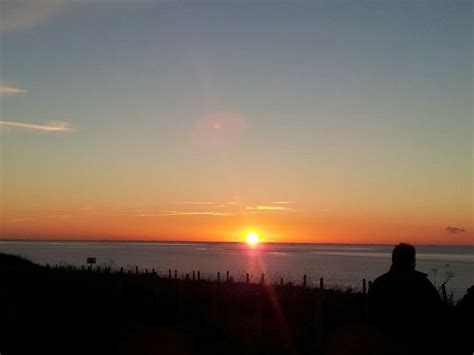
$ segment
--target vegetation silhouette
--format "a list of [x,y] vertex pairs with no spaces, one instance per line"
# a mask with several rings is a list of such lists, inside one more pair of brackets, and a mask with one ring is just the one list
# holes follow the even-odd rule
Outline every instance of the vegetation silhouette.
[[[250,355],[273,354],[353,354],[386,354],[379,349],[387,349],[387,345],[399,347],[382,336],[378,328],[367,321],[367,293],[359,292],[309,287],[303,282],[300,286],[282,283],[275,285],[246,282],[234,282],[232,277],[226,277],[218,282],[199,279],[199,273],[187,274],[181,278],[170,270],[167,278],[153,272],[141,272],[137,269],[133,272],[113,271],[109,268],[76,268],[72,266],[40,266],[22,258],[0,253],[0,351],[2,355],[37,354],[166,354],[245,354]],[[441,306],[435,315],[425,315],[439,320],[443,311]],[[459,314],[463,314],[465,305],[459,304]],[[386,318],[390,314],[381,312]]]

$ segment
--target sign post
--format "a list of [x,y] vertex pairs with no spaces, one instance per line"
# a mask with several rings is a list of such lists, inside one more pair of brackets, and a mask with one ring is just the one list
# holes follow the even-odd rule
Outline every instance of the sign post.
[[95,264],[96,264],[96,257],[87,257],[87,264],[89,264],[89,270],[92,270],[92,265]]

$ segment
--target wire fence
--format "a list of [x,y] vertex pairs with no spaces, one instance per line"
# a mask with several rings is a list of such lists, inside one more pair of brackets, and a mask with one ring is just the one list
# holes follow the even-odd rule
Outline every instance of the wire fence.
[[[182,280],[188,280],[214,282],[230,282],[247,283],[267,285],[284,285],[301,286],[311,288],[323,288],[343,291],[360,292],[364,292],[368,291],[372,280],[368,279],[342,278],[329,277],[323,274],[319,275],[310,275],[306,274],[298,275],[287,273],[283,276],[275,273],[265,273],[239,272],[233,273],[230,271],[202,272],[199,270],[184,271],[176,269],[148,268],[141,268],[137,265],[133,265],[129,264],[125,267],[119,267],[110,263],[104,263],[100,265],[83,265],[79,268],[83,270],[92,270],[100,272],[118,272],[128,274],[153,274],[158,277]],[[445,286],[448,299],[452,302],[456,302],[462,298],[466,292],[464,289],[451,286],[447,283]],[[77,267],[63,262],[53,266],[57,268],[72,269],[80,269]],[[437,287],[439,293],[442,294],[442,286]]]

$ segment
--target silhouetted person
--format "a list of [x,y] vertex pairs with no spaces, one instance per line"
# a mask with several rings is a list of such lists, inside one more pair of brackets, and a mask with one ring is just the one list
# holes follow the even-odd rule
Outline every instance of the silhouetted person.
[[401,243],[395,247],[392,253],[392,265],[389,271],[376,279],[372,284],[369,291],[369,318],[385,338],[387,344],[383,354],[441,354],[445,345],[440,343],[441,339],[440,334],[443,326],[444,314],[443,304],[438,292],[428,279],[426,274],[415,270],[416,262],[415,256],[416,252],[414,247],[408,244]]
[[457,304],[455,308],[455,315],[454,320],[456,333],[454,337],[458,351],[457,354],[462,355],[472,355],[474,352],[474,336],[473,338],[474,330],[474,286],[471,286],[467,291],[467,293]]

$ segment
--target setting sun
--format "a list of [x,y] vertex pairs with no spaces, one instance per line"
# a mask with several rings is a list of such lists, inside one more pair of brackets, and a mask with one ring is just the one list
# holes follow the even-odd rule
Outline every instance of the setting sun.
[[260,238],[258,234],[255,232],[248,232],[246,236],[246,242],[251,245],[255,245],[259,243],[260,242]]

